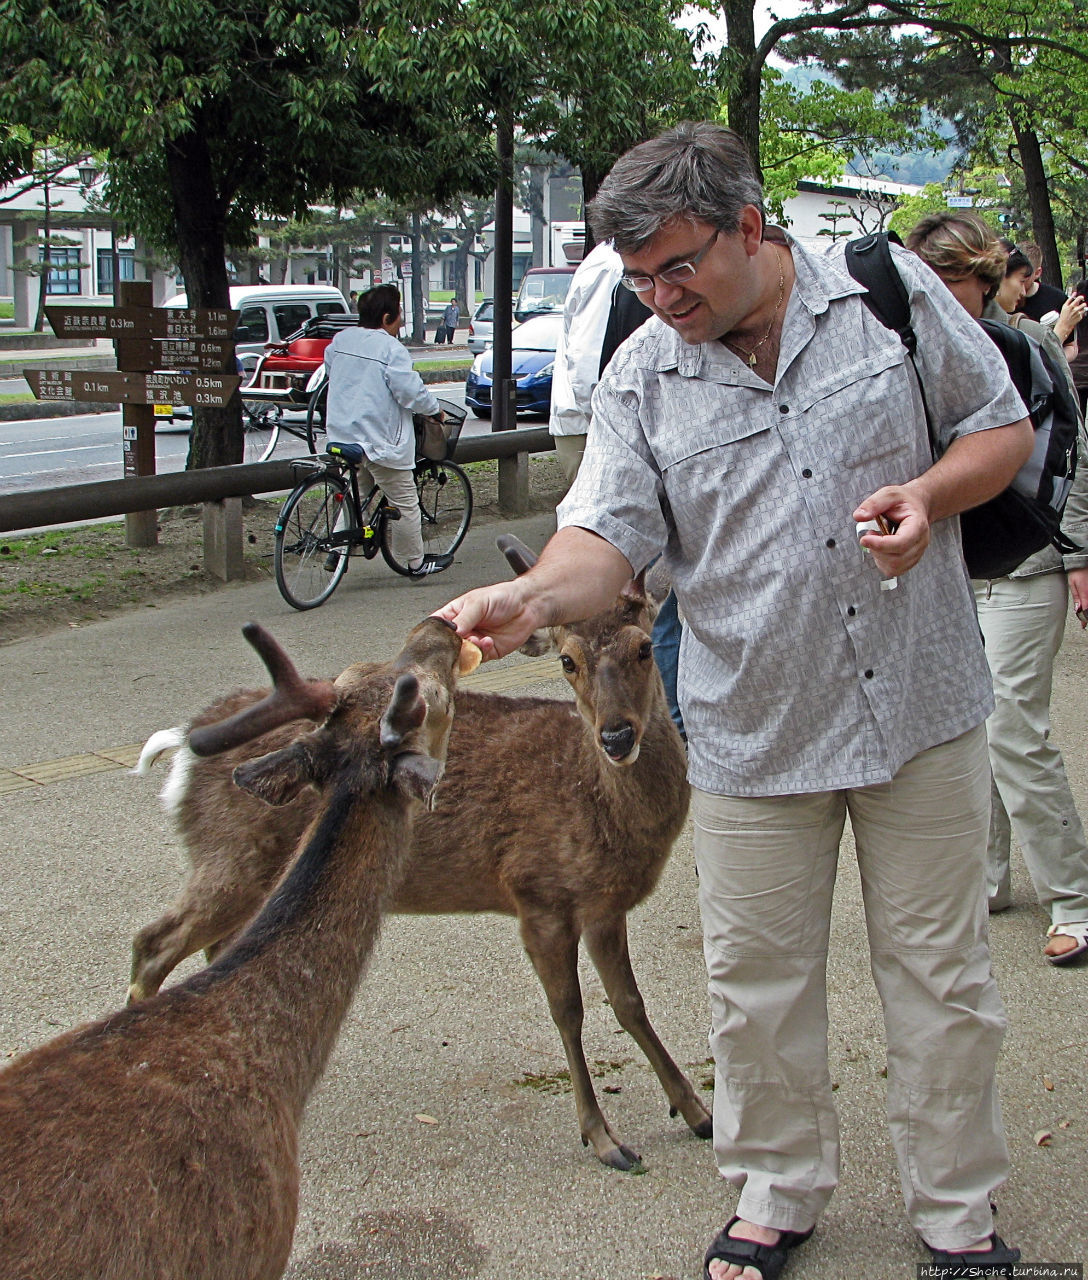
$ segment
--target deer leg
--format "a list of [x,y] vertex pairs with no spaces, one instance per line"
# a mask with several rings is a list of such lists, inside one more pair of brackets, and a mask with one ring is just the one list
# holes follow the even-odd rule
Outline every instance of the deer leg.
[[700,1139],[712,1138],[712,1117],[687,1077],[681,1072],[652,1027],[630,961],[625,914],[619,913],[588,926],[583,933],[587,949],[600,976],[617,1021],[637,1042],[656,1074],[669,1099],[671,1115],[681,1114],[690,1128]]
[[155,921],[141,929],[134,937],[128,1003],[153,996],[169,974],[180,962],[203,948],[210,959],[228,938],[237,932],[259,909],[266,895],[265,884],[248,886],[239,882],[225,883],[211,860],[206,871],[196,868],[176,904]]
[[578,934],[571,918],[529,913],[520,915],[521,936],[526,950],[545,989],[552,1018],[560,1034],[569,1067],[583,1145],[590,1145],[604,1164],[623,1172],[640,1168],[640,1156],[622,1143],[610,1129],[598,1104],[582,1046],[583,1005],[577,970]]

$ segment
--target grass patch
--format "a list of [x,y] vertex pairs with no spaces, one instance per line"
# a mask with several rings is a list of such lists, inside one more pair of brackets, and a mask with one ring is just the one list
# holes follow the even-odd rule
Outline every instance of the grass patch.
[[433,358],[423,359],[413,362],[413,369],[418,372],[437,371],[466,367],[466,362],[471,363],[471,357],[460,356],[450,359]]
[[35,398],[31,392],[24,393],[10,393],[0,394],[0,405],[28,403],[35,403]]
[[[0,566],[27,561],[42,556],[62,555],[94,560],[109,559],[118,554],[138,555],[138,549],[127,548],[123,545],[124,527],[115,521],[68,530],[52,530],[29,536],[14,538],[8,537],[0,540]],[[111,539],[108,544],[103,539]]]

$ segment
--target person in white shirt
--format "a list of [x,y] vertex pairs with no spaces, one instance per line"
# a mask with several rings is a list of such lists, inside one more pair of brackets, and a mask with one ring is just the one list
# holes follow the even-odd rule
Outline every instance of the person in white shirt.
[[[552,386],[549,431],[554,438],[557,457],[568,486],[573,483],[584,453],[591,415],[590,402],[604,364],[603,351],[613,297],[623,272],[622,259],[609,241],[596,245],[577,267],[565,300],[562,330],[557,344]],[[649,318],[649,311],[643,307],[643,319]]]
[[395,285],[383,284],[364,292],[358,301],[359,326],[339,332],[326,349],[325,360],[329,381],[326,416],[329,441],[360,444],[366,457],[360,473],[379,485],[390,502],[400,510],[400,519],[392,525],[394,552],[408,564],[414,578],[442,571],[453,563],[453,554],[424,556],[418,500],[414,479],[416,452],[413,413],[441,418],[440,405],[413,368],[409,354],[397,337],[401,324],[401,297]]

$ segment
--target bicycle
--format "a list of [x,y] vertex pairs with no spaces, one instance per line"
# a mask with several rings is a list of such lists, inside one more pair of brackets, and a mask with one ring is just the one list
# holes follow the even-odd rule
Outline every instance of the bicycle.
[[[300,481],[285,501],[275,525],[274,564],[277,587],[287,603],[300,611],[317,607],[330,597],[343,577],[353,553],[372,560],[379,552],[392,571],[409,577],[409,565],[393,551],[391,523],[400,517],[376,484],[362,497],[357,473],[364,456],[360,445],[331,443],[322,457],[297,460],[292,464],[301,475]],[[414,471],[425,554],[450,554],[459,547],[468,530],[473,506],[471,485],[463,469],[448,459],[438,462],[418,457]],[[465,414],[459,407],[440,401],[451,428],[447,451],[451,452]]]

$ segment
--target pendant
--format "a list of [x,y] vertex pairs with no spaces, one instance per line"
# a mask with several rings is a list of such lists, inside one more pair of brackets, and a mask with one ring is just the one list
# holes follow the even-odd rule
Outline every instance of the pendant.
[[748,361],[750,367],[755,368],[757,361],[757,357],[754,351],[749,354]]

